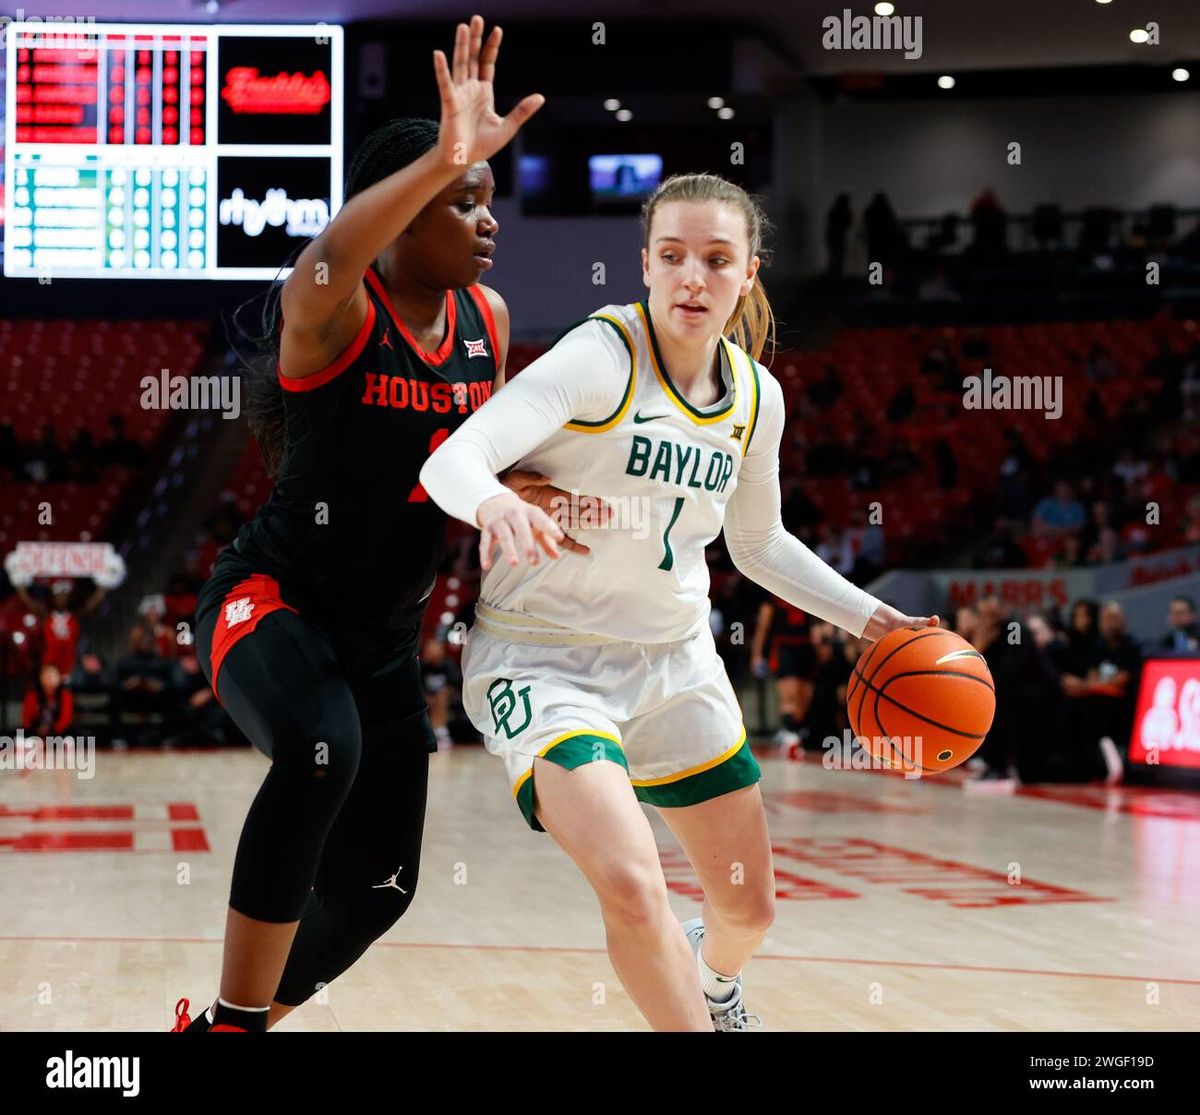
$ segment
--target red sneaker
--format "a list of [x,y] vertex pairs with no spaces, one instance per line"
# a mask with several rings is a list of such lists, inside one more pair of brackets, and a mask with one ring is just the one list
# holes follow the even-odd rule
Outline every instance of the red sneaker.
[[181,998],[176,1004],[175,1013],[175,1023],[169,1032],[181,1032],[185,1031],[192,1021],[187,1012],[190,1005],[189,1000],[185,998]]

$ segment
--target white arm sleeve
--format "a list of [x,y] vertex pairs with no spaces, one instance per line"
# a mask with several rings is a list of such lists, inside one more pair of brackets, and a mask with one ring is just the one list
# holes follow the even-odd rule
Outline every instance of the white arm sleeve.
[[736,488],[726,508],[724,536],[731,557],[739,572],[794,606],[843,628],[858,638],[881,602],[844,578],[783,528],[779,479],[779,450],[785,419],[785,405],[781,388],[773,376],[762,374],[758,428],[739,470]]
[[496,479],[498,474],[528,454],[571,420],[599,421],[609,417],[620,407],[631,375],[629,354],[613,329],[600,320],[589,320],[574,329],[522,371],[477,411],[428,458],[420,473],[420,482],[431,498],[449,514],[477,527],[477,508],[487,499],[510,491]]

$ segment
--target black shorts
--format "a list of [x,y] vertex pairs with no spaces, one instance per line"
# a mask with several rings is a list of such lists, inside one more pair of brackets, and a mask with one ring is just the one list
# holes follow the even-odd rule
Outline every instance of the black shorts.
[[801,643],[797,644],[781,643],[777,649],[778,670],[776,675],[780,678],[789,678],[812,679],[816,662],[815,653],[811,643]]
[[[256,649],[273,662],[277,646],[282,669],[293,649],[293,638],[310,641],[335,658],[357,706],[364,737],[385,733],[401,744],[414,744],[432,752],[438,747],[429,719],[418,658],[420,625],[399,629],[383,628],[328,611],[318,600],[260,568],[230,546],[217,558],[212,575],[199,592],[196,610],[197,660],[222,705],[221,678],[229,656],[241,645],[257,639]],[[260,681],[251,700],[272,700],[277,696]],[[245,710],[227,708],[241,727]],[[256,746],[267,751],[265,743],[246,732]],[[299,617],[302,625],[289,618],[284,624],[282,616]]]

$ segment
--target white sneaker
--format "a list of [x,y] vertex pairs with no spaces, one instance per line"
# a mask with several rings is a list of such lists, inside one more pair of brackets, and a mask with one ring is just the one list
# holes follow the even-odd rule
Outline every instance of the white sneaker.
[[773,738],[774,743],[781,749],[788,749],[800,743],[801,739],[800,734],[785,728],[781,728]]
[[[714,1031],[720,1032],[743,1031],[762,1026],[761,1018],[747,1013],[743,1005],[742,986],[742,978],[740,974],[735,979],[733,995],[727,1001],[717,1002],[705,995],[713,1023]],[[702,918],[694,918],[682,923],[682,927],[693,950],[698,956],[705,930]]]

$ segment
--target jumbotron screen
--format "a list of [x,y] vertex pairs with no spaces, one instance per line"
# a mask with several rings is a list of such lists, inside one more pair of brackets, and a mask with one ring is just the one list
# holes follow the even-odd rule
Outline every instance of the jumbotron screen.
[[15,22],[7,27],[5,104],[6,276],[36,278],[260,279],[273,277],[297,243],[323,230],[342,201],[343,39],[341,27],[318,24],[229,26]]

